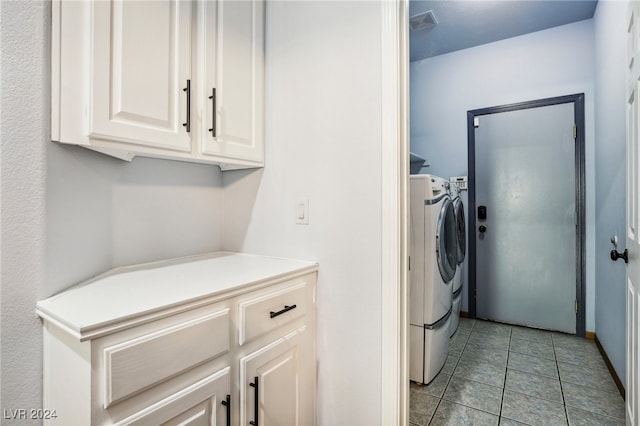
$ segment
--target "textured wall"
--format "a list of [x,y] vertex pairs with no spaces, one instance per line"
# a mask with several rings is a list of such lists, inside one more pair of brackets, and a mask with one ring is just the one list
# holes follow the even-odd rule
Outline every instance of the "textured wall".
[[596,104],[595,108],[596,170],[596,303],[595,311],[596,334],[612,363],[620,379],[625,382],[625,267],[622,261],[612,262],[608,256],[612,246],[609,239],[614,235],[618,236],[618,247],[621,252],[625,248],[626,176],[625,76],[626,46],[626,2],[600,0],[594,18],[595,42]]
[[[466,111],[518,102],[585,92],[586,138],[586,213],[587,239],[586,244],[587,260],[586,283],[586,328],[592,332],[595,328],[595,267],[594,250],[595,226],[594,105],[593,33],[593,20],[587,20],[411,63],[411,151],[430,160],[431,166],[421,171],[445,177],[467,175],[467,134]],[[463,310],[468,309],[467,285],[463,291]]]
[[[45,75],[47,27],[44,23],[49,19],[49,3],[35,2],[2,2],[0,6],[0,35],[1,39],[0,60],[2,65],[0,85],[2,92],[0,103],[1,183],[1,296],[0,324],[1,364],[0,408],[5,409],[28,409],[41,407],[41,338],[40,323],[34,314],[35,302],[45,285],[45,195],[46,159],[44,147],[48,131],[48,108],[43,102],[48,86]],[[33,422],[21,420],[15,424],[28,424]]]
[[[222,174],[216,166],[141,158],[128,163],[78,147],[51,143],[49,134],[50,74],[50,2],[28,1],[0,2],[1,64],[1,171],[2,175],[1,216],[2,233],[1,250],[1,409],[41,408],[42,366],[42,343],[41,324],[35,313],[36,302],[85,279],[117,266],[222,249]],[[12,422],[3,418],[3,424]]]

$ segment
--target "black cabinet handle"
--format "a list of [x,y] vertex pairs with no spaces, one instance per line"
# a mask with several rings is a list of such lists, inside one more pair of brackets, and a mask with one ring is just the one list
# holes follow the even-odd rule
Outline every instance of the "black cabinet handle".
[[293,305],[289,306],[285,305],[283,309],[277,312],[270,311],[270,318],[273,318],[287,312],[296,308],[297,306],[298,305]]
[[216,137],[216,88],[212,88],[212,95],[208,97],[210,98],[208,99],[212,99],[212,128],[208,129],[212,134],[213,137]]
[[184,125],[182,126],[186,127],[186,132],[189,133],[190,131],[190,114],[191,94],[190,79],[187,79],[187,83],[186,88],[183,89],[184,93],[185,91],[187,96],[186,103],[186,122],[182,124]]
[[226,407],[226,426],[231,426],[231,397],[228,393],[225,400],[221,401],[222,402],[220,403]]
[[625,263],[628,263],[628,249],[625,249],[623,253],[619,252],[615,249],[610,252],[611,260],[616,261],[621,258],[623,259]]
[[259,377],[255,375],[254,379],[254,383],[250,383],[250,386],[255,388],[254,405],[254,420],[249,422],[249,424],[255,426],[259,426],[259,419],[258,421],[259,415]]

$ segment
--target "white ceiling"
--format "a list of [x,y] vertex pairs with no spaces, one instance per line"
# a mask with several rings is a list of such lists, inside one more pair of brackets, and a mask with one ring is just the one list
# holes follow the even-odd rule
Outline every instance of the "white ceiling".
[[579,21],[592,18],[598,0],[409,0],[409,17],[430,10],[435,14],[438,24],[430,28],[410,32],[410,60],[414,61],[488,43]]

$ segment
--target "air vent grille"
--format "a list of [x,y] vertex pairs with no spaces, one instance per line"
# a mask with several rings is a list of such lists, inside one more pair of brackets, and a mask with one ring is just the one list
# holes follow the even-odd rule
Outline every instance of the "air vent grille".
[[411,30],[414,31],[430,28],[438,24],[438,22],[432,10],[427,11],[410,17],[409,21]]

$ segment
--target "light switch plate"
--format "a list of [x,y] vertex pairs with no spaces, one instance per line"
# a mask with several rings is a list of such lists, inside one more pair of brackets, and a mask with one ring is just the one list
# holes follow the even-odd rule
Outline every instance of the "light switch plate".
[[307,225],[309,224],[309,199],[297,199],[295,205],[295,212],[296,224],[300,224]]

